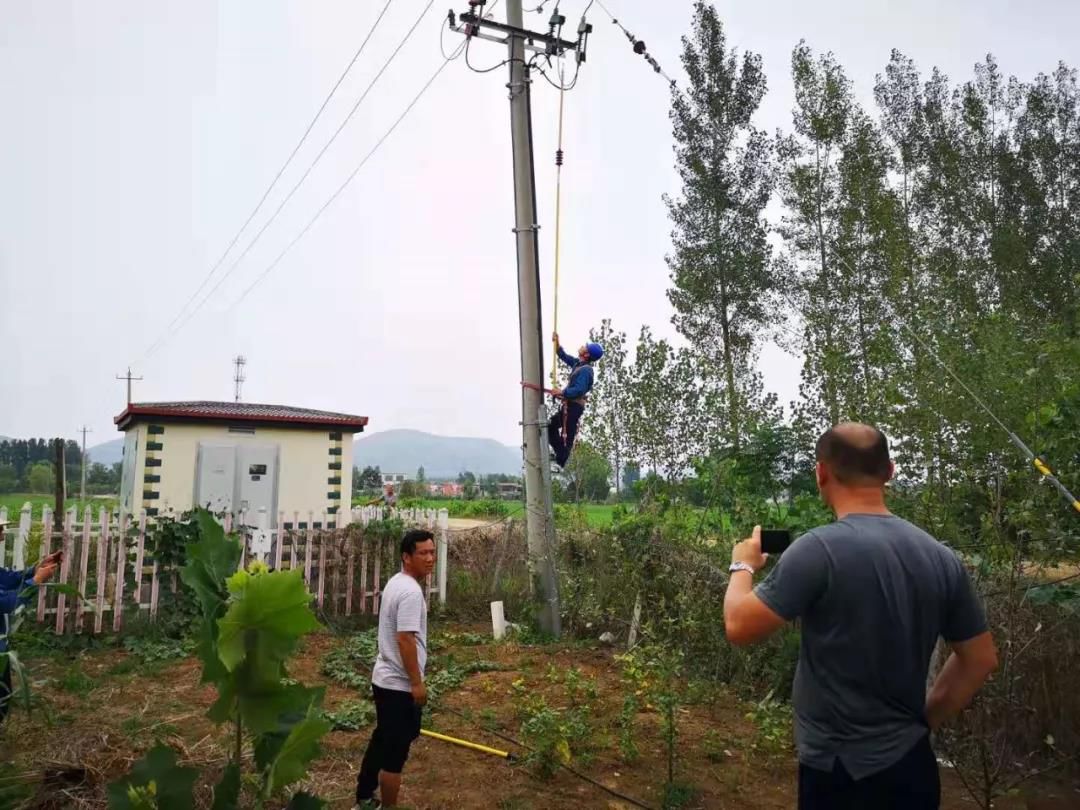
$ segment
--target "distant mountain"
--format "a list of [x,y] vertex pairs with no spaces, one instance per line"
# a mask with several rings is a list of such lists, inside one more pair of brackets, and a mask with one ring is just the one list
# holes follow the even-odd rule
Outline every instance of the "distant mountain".
[[122,461],[124,442],[124,438],[122,437],[87,448],[87,452],[90,458],[91,463],[98,463],[109,466]]
[[[411,430],[390,430],[359,438],[354,445],[354,466],[377,466],[384,472],[414,475],[420,466],[424,467],[427,478],[454,478],[461,472],[470,471],[476,474],[504,474],[519,475],[521,471],[521,452],[491,439],[448,437]],[[91,461],[108,466],[122,461],[124,438],[120,438],[87,448]]]
[[452,478],[465,471],[470,471],[476,474],[500,474],[520,475],[522,465],[520,451],[490,439],[439,436],[413,430],[392,430],[361,437],[354,444],[354,465],[362,469],[367,466],[378,466],[383,473],[402,473],[413,476],[422,465],[427,478]]

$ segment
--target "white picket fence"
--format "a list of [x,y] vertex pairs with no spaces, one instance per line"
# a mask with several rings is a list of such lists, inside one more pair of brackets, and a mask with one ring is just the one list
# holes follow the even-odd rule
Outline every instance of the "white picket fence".
[[[65,551],[59,575],[52,581],[74,586],[83,599],[74,599],[48,588],[39,590],[35,611],[39,622],[51,621],[57,633],[119,631],[123,628],[125,606],[157,619],[163,588],[175,592],[178,586],[178,571],[166,569],[153,559],[146,544],[148,520],[144,513],[133,519],[99,508],[96,520],[88,506],[80,517],[73,507],[64,514],[62,531],[55,531],[52,510],[45,506],[39,521],[33,521],[29,502],[21,510],[17,524],[10,521],[6,508],[0,508],[0,567],[26,568],[27,549],[36,528],[40,528],[40,551],[34,561],[61,547]],[[362,527],[388,516],[400,518],[407,527],[428,528],[436,534],[437,567],[425,586],[429,600],[437,595],[440,605],[447,602],[448,540],[448,510],[385,510],[380,507],[357,507],[333,528],[325,528],[341,516],[309,513],[303,523],[299,513],[278,513],[277,527],[272,529],[265,509],[254,515],[225,515],[222,519],[226,531],[236,530],[244,540],[243,566],[257,557],[279,571],[300,568],[319,610],[336,614],[378,613],[383,582],[398,570],[398,539],[388,538],[378,541],[366,537]]]

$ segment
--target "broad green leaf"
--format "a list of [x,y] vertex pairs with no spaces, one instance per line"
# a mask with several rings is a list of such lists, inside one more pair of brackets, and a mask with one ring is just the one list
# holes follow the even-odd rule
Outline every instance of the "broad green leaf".
[[195,769],[177,766],[175,752],[167,746],[158,745],[133,767],[130,773],[108,786],[109,810],[141,810],[148,807],[155,807],[159,810],[190,810],[194,805],[193,786],[198,774]]
[[182,580],[195,591],[203,608],[204,615],[214,615],[227,595],[224,585],[225,580],[236,571],[242,552],[241,545],[235,537],[225,535],[221,526],[207,510],[200,510],[195,514],[199,529],[200,541],[186,545],[187,563],[181,573]]
[[242,682],[236,693],[244,726],[253,734],[260,735],[282,729],[288,729],[291,725],[304,717],[310,705],[321,707],[324,694],[323,687],[308,688],[300,685],[281,686],[279,682],[267,688],[256,690],[249,689],[247,683]]
[[[267,667],[284,660],[292,651],[301,636],[320,627],[310,608],[310,597],[299,570],[289,570],[270,573],[249,578],[241,593],[234,595],[225,616],[219,620],[218,653],[226,668],[232,671],[249,655],[253,655]],[[264,676],[278,678],[281,674],[265,671]]]
[[214,798],[212,810],[235,810],[238,806],[241,784],[241,776],[239,766],[233,763],[226,767],[221,780],[214,788]]
[[307,716],[300,722],[293,726],[273,761],[270,764],[268,774],[268,787],[271,794],[299,780],[305,775],[308,764],[319,755],[319,740],[330,731],[331,725],[321,717],[320,709],[313,703],[308,710]]

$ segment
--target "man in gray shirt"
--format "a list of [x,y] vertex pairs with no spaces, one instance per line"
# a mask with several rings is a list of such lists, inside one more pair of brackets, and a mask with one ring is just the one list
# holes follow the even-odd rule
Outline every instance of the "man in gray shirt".
[[[788,622],[801,619],[801,651],[793,691],[799,759],[799,806],[801,810],[857,808],[935,810],[940,804],[940,781],[928,733],[965,708],[997,664],[996,650],[967,572],[956,554],[920,529],[887,511],[883,492],[894,471],[885,435],[869,425],[844,423],[824,433],[816,447],[816,479],[822,496],[838,520],[800,536],[786,551],[764,581],[753,589],[753,577],[766,563],[757,526],[752,537],[735,546],[724,610],[727,638],[741,646],[762,640]],[[931,654],[941,636],[953,651],[927,696],[926,683]]]
[[372,690],[376,711],[376,726],[364,756],[357,781],[356,800],[359,808],[380,807],[374,800],[375,789],[379,789],[382,806],[389,807],[396,805],[401,783],[401,775],[412,743],[420,734],[422,706],[426,703],[427,693],[423,678],[427,655],[427,608],[421,584],[433,571],[435,560],[434,535],[427,530],[412,530],[405,533],[401,543],[402,571],[392,576],[382,591],[379,613],[378,651],[372,674]]

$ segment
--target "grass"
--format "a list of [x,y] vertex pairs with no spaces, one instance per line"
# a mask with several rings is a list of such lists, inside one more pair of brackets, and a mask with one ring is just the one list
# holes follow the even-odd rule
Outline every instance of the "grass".
[[[40,521],[45,506],[52,507],[55,501],[54,495],[48,494],[11,493],[0,494],[0,507],[7,507],[9,523],[17,525],[22,507],[25,503],[30,502],[32,507],[32,520]],[[68,498],[65,504],[65,510],[75,506],[81,512],[85,506],[90,506],[94,510],[95,518],[98,509],[103,508],[110,510],[117,506],[118,500],[115,496],[103,496],[99,497],[88,497],[86,501],[81,501],[77,498]]]

